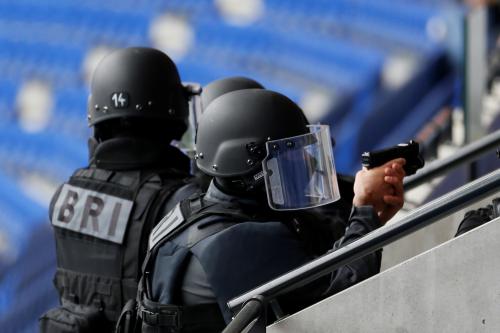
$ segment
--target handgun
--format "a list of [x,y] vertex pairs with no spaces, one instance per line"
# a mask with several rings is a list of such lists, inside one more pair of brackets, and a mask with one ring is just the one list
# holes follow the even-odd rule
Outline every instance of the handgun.
[[362,155],[362,165],[368,169],[383,165],[387,162],[397,158],[404,158],[406,161],[404,168],[406,176],[414,174],[419,169],[423,167],[425,163],[423,157],[420,155],[418,142],[412,140],[407,143],[402,143],[392,147],[380,150],[369,152],[364,152]]

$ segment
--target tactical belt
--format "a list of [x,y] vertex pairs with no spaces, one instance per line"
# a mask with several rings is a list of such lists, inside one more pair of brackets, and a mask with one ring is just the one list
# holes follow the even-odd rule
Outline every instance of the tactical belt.
[[[203,327],[208,324],[212,326],[215,324],[225,325],[221,318],[219,306],[213,303],[188,306],[162,305],[144,298],[143,301],[139,306],[139,315],[143,323],[150,326],[161,327],[168,327],[177,330],[188,327],[199,326]],[[220,318],[220,323],[217,323],[217,318]]]

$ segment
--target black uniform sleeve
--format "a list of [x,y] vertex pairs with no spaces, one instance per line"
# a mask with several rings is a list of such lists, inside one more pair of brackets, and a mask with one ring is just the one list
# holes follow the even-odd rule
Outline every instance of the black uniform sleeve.
[[[375,252],[342,267],[335,271],[332,275],[331,283],[326,293],[328,295],[336,293],[368,278],[380,272],[381,260],[381,250]],[[360,207],[353,207],[349,225],[344,236],[334,244],[334,250],[338,249],[360,238],[379,227],[381,225],[378,217],[371,206],[364,206]]]
[[181,187],[175,191],[165,203],[160,213],[161,218],[166,215],[175,207],[177,203],[189,197],[195,193],[199,193],[200,190],[198,184],[191,182]]
[[[381,259],[381,249],[351,263],[341,267],[332,273],[290,293],[279,298],[279,302],[285,312],[292,313],[310,305],[324,298],[347,288],[376,274],[380,271]],[[349,222],[350,222],[343,237],[334,244],[332,251],[336,250],[360,238],[379,227],[381,225],[378,217],[371,206],[364,206],[362,207],[353,207]]]
[[[227,322],[231,321],[231,314],[227,308],[226,303],[233,298],[302,265],[308,263],[316,257],[308,251],[304,243],[284,224],[280,222],[243,222],[235,225],[217,234],[202,241],[190,249],[194,256],[196,256],[206,274],[207,281]],[[327,296],[363,280],[379,271],[380,265],[380,253],[367,255],[367,256],[339,269],[333,273],[278,298],[278,301],[285,313],[292,313],[322,299]],[[378,218],[371,207],[362,207],[353,209],[349,225],[343,237],[332,245],[332,251],[360,238],[380,225]]]

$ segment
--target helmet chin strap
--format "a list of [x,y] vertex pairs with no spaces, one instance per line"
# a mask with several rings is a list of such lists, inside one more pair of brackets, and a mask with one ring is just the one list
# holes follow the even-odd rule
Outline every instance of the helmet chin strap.
[[263,173],[264,172],[260,171],[255,174],[247,176],[242,176],[238,177],[228,178],[215,177],[214,180],[216,186],[220,189],[229,194],[243,196],[260,196],[262,193],[265,197],[264,182]]

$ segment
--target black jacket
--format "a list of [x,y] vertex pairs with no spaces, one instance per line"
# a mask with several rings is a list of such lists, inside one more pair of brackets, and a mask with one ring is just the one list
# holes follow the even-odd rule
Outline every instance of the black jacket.
[[116,138],[95,145],[90,141],[90,166],[75,171],[66,184],[62,184],[52,199],[49,213],[56,237],[57,269],[54,281],[60,295],[62,307],[51,310],[41,318],[41,332],[61,332],[65,324],[75,331],[74,322],[81,322],[74,318],[83,317],[96,332],[112,332],[112,327],[126,301],[135,298],[142,260],[146,252],[149,233],[163,215],[171,209],[177,201],[187,197],[197,190],[196,184],[190,183],[189,170],[191,161],[177,149],[168,145],[161,146],[157,143],[131,138]]
[[[226,322],[231,321],[231,314],[225,305],[229,300],[255,287],[306,263],[318,256],[307,242],[316,242],[313,236],[309,241],[301,237],[301,232],[283,221],[271,221],[253,220],[236,222],[232,225],[193,244],[191,240],[198,229],[224,221],[220,216],[209,216],[200,220],[190,227],[164,244],[159,248],[155,259],[153,272],[149,282],[151,291],[152,300],[163,304],[190,305],[217,303]],[[381,255],[379,251],[340,268],[328,277],[317,281],[285,296],[280,299],[280,304],[286,313],[292,313],[327,296],[344,289],[379,272]],[[336,241],[330,237],[329,249],[334,250],[356,240],[380,226],[378,218],[371,207],[360,207],[353,210],[343,237]],[[254,206],[256,210],[261,210],[262,206],[258,202],[225,194],[212,184],[204,198],[207,202],[218,202],[222,204],[232,204],[239,203],[248,207]],[[324,238],[322,234],[315,238]]]
[[[86,168],[96,168],[114,171],[136,171],[144,175],[154,172],[162,172],[170,170],[174,176],[180,174],[189,175],[191,166],[190,159],[176,148],[168,144],[160,145],[156,142],[134,138],[117,138],[98,143],[93,139],[89,139],[89,166]],[[177,202],[200,190],[197,183],[193,181],[180,188],[165,204],[165,206],[159,216],[164,216],[168,211],[174,207]],[[62,187],[58,187],[52,199],[57,198]],[[54,202],[51,202],[49,209],[49,216],[52,216],[52,211]]]

